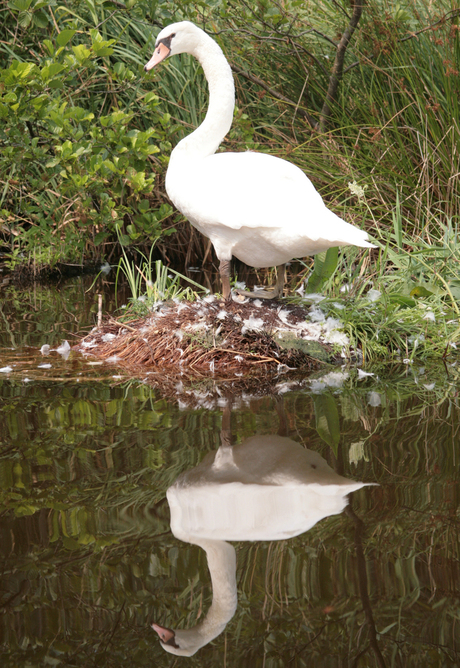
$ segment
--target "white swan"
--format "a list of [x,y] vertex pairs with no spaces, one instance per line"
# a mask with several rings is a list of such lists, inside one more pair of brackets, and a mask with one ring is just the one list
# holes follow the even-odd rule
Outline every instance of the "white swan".
[[236,610],[237,600],[235,550],[225,540],[279,540],[296,536],[308,530],[324,517],[340,513],[347,504],[346,495],[368,484],[349,480],[335,473],[320,455],[285,437],[274,435],[251,437],[241,444],[232,447],[222,439],[223,445],[215,452],[209,453],[197,467],[182,474],[166,492],[171,514],[171,528],[174,535],[181,540],[201,546],[206,552],[213,590],[212,604],[202,623],[188,630],[173,630],[152,623],[165,651],[182,656],[190,656],[221,633]]
[[170,55],[189,53],[198,59],[202,66],[209,86],[209,107],[204,121],[195,131],[180,142],[172,152],[166,177],[166,190],[171,200],[196,228],[211,240],[219,260],[224,299],[230,297],[230,262],[233,255],[248,265],[256,268],[278,266],[278,279],[273,292],[243,293],[249,296],[271,298],[282,294],[284,283],[284,264],[292,259],[316,254],[335,246],[351,245],[370,248],[375,247],[369,242],[367,233],[344,221],[328,209],[310,181],[298,167],[284,160],[265,154],[252,152],[236,153],[215,153],[231,126],[234,107],[234,83],[230,67],[221,49],[215,41],[191,22],[185,21],[167,26],[159,33],[153,56],[145,66],[147,72]]

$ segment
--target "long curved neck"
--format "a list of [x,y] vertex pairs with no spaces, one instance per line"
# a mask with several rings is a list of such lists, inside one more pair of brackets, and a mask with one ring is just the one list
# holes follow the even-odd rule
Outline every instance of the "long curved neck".
[[237,605],[236,564],[236,555],[233,546],[224,541],[214,541],[208,540],[195,543],[205,549],[211,580],[213,594],[212,603],[205,618],[200,626],[202,632],[212,633],[213,637],[221,633],[235,612]]
[[195,540],[191,541],[205,550],[212,584],[212,603],[202,622],[192,628],[185,630],[176,631],[176,638],[181,649],[175,651],[169,648],[165,647],[170,652],[178,655],[191,656],[200,648],[210,642],[222,632],[236,611],[237,603],[236,568],[236,555],[233,546],[224,541],[216,540]]
[[233,76],[229,65],[219,45],[209,36],[202,32],[202,38],[191,54],[198,59],[203,68],[209,87],[209,107],[203,123],[192,133],[179,142],[171,155],[172,160],[180,155],[182,160],[185,156],[193,159],[202,158],[214,154],[230,128],[232,123],[234,106],[234,87]]

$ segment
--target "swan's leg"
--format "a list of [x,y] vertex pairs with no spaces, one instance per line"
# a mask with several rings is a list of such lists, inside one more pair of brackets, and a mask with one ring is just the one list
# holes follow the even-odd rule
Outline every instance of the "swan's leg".
[[275,399],[275,405],[276,411],[278,415],[279,421],[278,435],[286,437],[288,434],[288,423],[285,409],[284,404],[284,400],[282,395],[278,395]]
[[220,260],[219,270],[222,284],[223,295],[223,299],[227,300],[231,298],[230,277],[230,264],[231,264],[229,260]]
[[283,296],[283,293],[285,281],[285,264],[276,266],[277,274],[277,280],[274,288],[275,296]]
[[266,290],[257,290],[256,292],[252,292],[238,289],[234,291],[243,296],[252,298],[269,299],[273,299],[283,295],[284,284],[285,280],[285,264],[276,266],[277,272],[277,279],[275,284],[272,289]]
[[222,421],[221,438],[221,444],[223,447],[232,445],[231,430],[231,416],[232,400],[229,396],[223,411]]

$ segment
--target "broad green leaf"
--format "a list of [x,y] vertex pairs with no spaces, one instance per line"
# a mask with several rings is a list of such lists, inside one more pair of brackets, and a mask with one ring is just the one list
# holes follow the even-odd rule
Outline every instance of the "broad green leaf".
[[90,50],[83,45],[81,44],[76,46],[72,46],[72,50],[79,63],[83,63],[91,54]]
[[332,449],[336,456],[340,437],[340,424],[337,404],[333,396],[329,394],[320,394],[313,397],[316,421],[316,429],[319,435]]
[[41,76],[44,81],[51,79],[61,72],[66,67],[60,63],[52,63],[42,68],[41,72]]
[[454,299],[459,300],[460,300],[460,281],[455,279],[450,281],[449,280],[448,286]]
[[155,102],[155,103],[159,102],[159,100],[158,95],[157,95],[153,92],[148,92],[144,99],[145,104],[146,103]]
[[426,297],[433,295],[433,292],[432,292],[421,285],[414,287],[410,292],[410,296],[415,298]]
[[50,39],[44,39],[42,43],[48,51],[49,55],[53,56],[54,54],[54,46]]
[[21,27],[26,28],[29,26],[32,21],[33,16],[32,12],[26,11],[19,13],[18,21],[21,26]]
[[19,11],[24,11],[28,10],[32,2],[32,0],[11,0],[8,4],[9,7],[14,10]]
[[60,46],[65,46],[72,38],[76,31],[76,30],[69,29],[65,29],[60,32],[56,39],[57,44]]
[[389,302],[393,304],[397,304],[405,308],[412,308],[416,306],[416,301],[408,296],[398,293],[394,293],[388,296]]
[[307,282],[307,290],[310,292],[318,292],[326,281],[332,276],[337,267],[338,261],[338,247],[332,247],[325,252],[317,254],[314,261],[314,269]]
[[42,10],[38,11],[36,11],[33,15],[33,21],[34,25],[40,28],[45,28],[49,25],[50,20],[47,14]]
[[54,79],[50,81],[48,85],[49,87],[50,88],[54,90],[61,89],[64,87],[64,83],[62,79]]
[[34,63],[27,62],[13,61],[10,66],[7,72],[13,74],[16,79],[23,79],[29,75],[35,67]]
[[15,93],[11,92],[10,92],[3,96],[2,101],[7,104],[12,104],[16,102],[17,100],[17,96]]
[[97,246],[101,244],[105,239],[109,237],[109,234],[106,232],[102,231],[98,233],[97,233],[94,238],[94,244]]

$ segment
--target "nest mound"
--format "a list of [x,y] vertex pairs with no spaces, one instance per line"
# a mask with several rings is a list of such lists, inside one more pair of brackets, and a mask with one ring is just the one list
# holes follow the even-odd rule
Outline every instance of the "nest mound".
[[102,326],[95,328],[74,347],[77,351],[127,367],[132,371],[162,371],[169,374],[180,373],[203,375],[215,374],[222,378],[245,376],[261,372],[296,369],[306,371],[317,369],[322,363],[336,361],[324,327],[318,322],[307,322],[308,311],[297,306],[248,299],[243,303],[219,301],[210,296],[194,302],[170,302],[158,305],[156,310],[146,317],[123,322],[110,318]]

